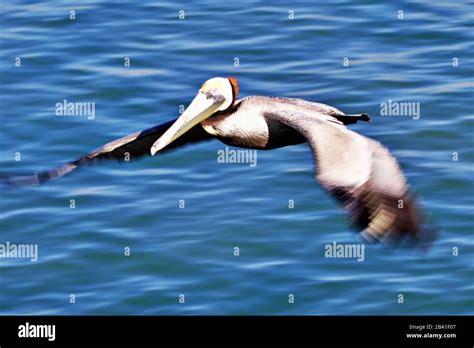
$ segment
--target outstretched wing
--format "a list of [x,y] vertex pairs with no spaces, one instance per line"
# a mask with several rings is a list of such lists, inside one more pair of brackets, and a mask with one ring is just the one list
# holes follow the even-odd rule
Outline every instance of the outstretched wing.
[[[106,144],[92,152],[85,155],[74,161],[65,164],[52,170],[23,175],[0,174],[0,183],[7,186],[20,186],[37,185],[63,176],[77,168],[83,166],[98,162],[114,160],[121,162],[125,162],[134,160],[150,154],[150,149],[153,144],[176,120],[172,120],[163,124],[138,132],[129,135]],[[182,146],[191,143],[212,139],[214,137],[203,129],[201,125],[196,125],[184,135],[159,152],[162,153]]]
[[267,113],[265,117],[277,120],[296,130],[307,139],[312,151],[317,173],[316,178],[326,190],[339,199],[349,214],[351,223],[362,229],[361,235],[370,242],[378,241],[390,244],[394,241],[398,242],[410,236],[420,241],[422,234],[422,216],[414,197],[396,160],[383,145],[376,141],[356,133],[348,129],[332,116],[318,113],[308,113],[286,110]]

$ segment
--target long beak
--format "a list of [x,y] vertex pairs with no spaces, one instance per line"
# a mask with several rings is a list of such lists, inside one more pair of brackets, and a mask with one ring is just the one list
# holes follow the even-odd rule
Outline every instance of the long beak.
[[159,151],[181,136],[194,126],[211,116],[224,102],[225,98],[220,95],[209,96],[201,92],[199,92],[188,107],[169,129],[156,141],[151,148],[151,155],[153,156]]

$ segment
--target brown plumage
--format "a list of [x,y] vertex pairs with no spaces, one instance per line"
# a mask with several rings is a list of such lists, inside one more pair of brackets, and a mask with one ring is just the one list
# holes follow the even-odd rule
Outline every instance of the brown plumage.
[[[53,169],[31,174],[20,174],[12,175],[0,173],[0,182],[5,186],[26,186],[42,184],[61,177],[78,168],[100,162],[109,161],[127,162],[136,160],[150,154],[149,150],[152,145],[176,120],[172,120],[157,126],[138,132],[129,135],[106,144],[95,150],[75,160]],[[209,134],[198,124],[190,130],[187,134],[161,151],[163,153],[180,147],[189,144],[212,139],[215,138]]]
[[396,160],[383,145],[374,140],[348,130],[342,123],[330,122],[323,115],[298,113],[290,110],[268,113],[267,117],[275,118],[283,123],[295,128],[307,139],[312,151],[317,174],[316,179],[327,191],[339,199],[348,213],[350,222],[354,225],[362,229],[361,236],[370,241],[380,241],[386,243],[398,242],[407,237],[422,239],[422,218],[415,199]]
[[161,142],[156,148],[156,152],[164,152],[189,144],[216,138],[226,144],[247,148],[267,150],[308,142],[313,155],[317,180],[328,192],[339,200],[348,213],[350,222],[361,230],[361,234],[367,241],[377,241],[390,244],[399,244],[407,238],[419,241],[424,240],[423,221],[421,211],[396,160],[384,146],[376,141],[349,130],[345,125],[371,120],[367,114],[347,115],[335,108],[324,104],[289,98],[254,96],[236,100],[239,89],[237,80],[233,78],[226,79],[218,78],[206,82],[190,108],[201,114],[217,108],[212,105],[225,105],[220,109],[200,118],[198,124],[186,126],[191,113],[158,126],[130,135],[107,144],[88,154],[59,168],[30,175],[0,175],[0,182],[8,186],[39,184],[58,178],[81,166],[106,160],[128,161],[136,159],[150,153],[150,148]]

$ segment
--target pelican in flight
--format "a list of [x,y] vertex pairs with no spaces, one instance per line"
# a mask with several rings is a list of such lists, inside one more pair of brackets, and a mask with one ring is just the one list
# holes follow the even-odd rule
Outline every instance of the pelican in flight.
[[84,156],[52,170],[26,175],[0,174],[0,182],[7,186],[18,186],[39,184],[61,177],[77,168],[93,163],[110,160],[126,161],[144,156],[162,154],[185,145],[215,139],[227,145],[253,149],[268,150],[307,142],[312,152],[316,174],[315,178],[330,194],[338,199],[348,214],[350,223],[358,229],[363,237],[370,242],[387,242],[406,239],[421,240],[423,232],[421,211],[396,160],[384,146],[379,142],[349,130],[346,125],[370,120],[368,114],[348,115],[331,106],[299,99],[277,97],[253,96],[237,99],[239,88],[237,80],[233,77],[225,78],[211,78],[203,84],[187,109],[176,119],[113,141]]

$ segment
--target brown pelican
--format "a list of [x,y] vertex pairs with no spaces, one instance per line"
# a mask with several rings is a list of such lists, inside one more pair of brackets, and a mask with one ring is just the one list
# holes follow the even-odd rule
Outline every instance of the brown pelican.
[[61,177],[79,167],[99,161],[110,160],[126,161],[148,154],[155,155],[189,144],[216,138],[227,145],[256,149],[267,150],[308,142],[312,152],[317,174],[316,179],[325,189],[340,201],[349,215],[351,223],[362,230],[361,235],[370,241],[390,242],[395,237],[399,240],[409,236],[419,241],[423,233],[421,213],[396,160],[381,143],[349,130],[345,125],[370,120],[368,114],[347,115],[332,106],[298,99],[275,97],[252,96],[237,100],[239,89],[236,78],[212,78],[204,83],[191,103],[181,116],[174,120],[127,136],[109,143],[86,155],[55,169],[30,175],[0,175],[0,182],[8,186],[38,184]]

